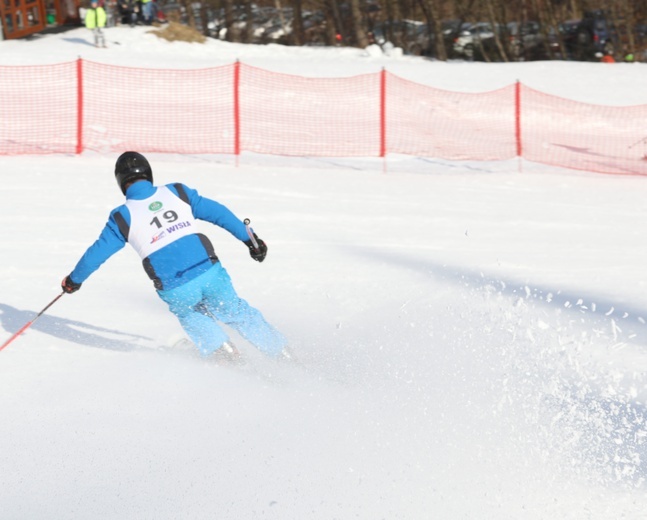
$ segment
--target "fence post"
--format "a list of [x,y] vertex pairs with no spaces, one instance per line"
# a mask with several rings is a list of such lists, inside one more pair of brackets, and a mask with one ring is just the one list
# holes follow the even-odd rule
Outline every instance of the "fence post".
[[385,157],[386,153],[386,72],[384,66],[381,71],[380,78],[380,153],[379,157]]
[[239,97],[240,79],[240,61],[237,59],[234,65],[234,130],[234,153],[237,159],[240,154],[240,101]]
[[516,148],[517,156],[520,157],[523,155],[522,141],[521,124],[521,84],[518,79],[515,86],[515,130]]
[[83,150],[83,103],[84,105],[83,96],[83,66],[81,56],[77,60],[77,133],[76,154],[81,154]]

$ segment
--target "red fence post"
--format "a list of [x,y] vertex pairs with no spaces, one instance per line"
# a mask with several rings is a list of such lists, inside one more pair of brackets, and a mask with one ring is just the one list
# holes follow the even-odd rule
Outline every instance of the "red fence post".
[[240,63],[237,59],[234,65],[234,127],[234,154],[238,157],[240,154],[240,102],[239,98],[240,76]]
[[517,80],[516,84],[515,93],[515,136],[516,140],[517,156],[520,157],[522,156],[522,145],[521,122],[521,83]]
[[386,153],[386,72],[383,66],[381,71],[380,82],[380,153],[379,157],[385,157]]
[[81,154],[83,150],[83,72],[82,59],[79,57],[77,61],[77,137],[76,154]]

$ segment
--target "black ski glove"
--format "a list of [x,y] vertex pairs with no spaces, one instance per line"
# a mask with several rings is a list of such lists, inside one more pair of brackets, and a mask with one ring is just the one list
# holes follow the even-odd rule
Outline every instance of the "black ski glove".
[[264,241],[258,238],[254,232],[254,238],[258,247],[259,248],[255,248],[254,244],[251,239],[244,242],[249,249],[250,254],[251,258],[261,263],[265,259],[267,252],[268,248]]
[[61,284],[61,286],[64,292],[70,294],[75,292],[79,290],[80,289],[82,284],[73,282],[69,275],[68,276],[64,278]]

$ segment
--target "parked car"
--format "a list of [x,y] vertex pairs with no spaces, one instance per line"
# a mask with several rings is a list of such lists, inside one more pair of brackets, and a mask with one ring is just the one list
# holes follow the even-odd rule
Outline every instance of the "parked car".
[[433,38],[426,23],[418,21],[407,20],[387,21],[389,20],[375,24],[371,33],[371,41],[382,47],[386,42],[390,42],[397,47],[402,48],[405,54],[420,56],[429,56],[432,52],[432,44]]
[[565,21],[559,24],[556,32],[551,27],[548,32],[548,45],[552,55],[558,58],[569,60],[574,58],[577,41],[577,35],[581,20],[575,19]]
[[574,51],[574,57],[578,60],[590,60],[595,58],[598,53],[605,55],[614,55],[616,51],[621,49],[619,34],[608,12],[604,10],[596,10],[592,11],[586,11],[578,26]]
[[327,32],[327,21],[324,12],[320,10],[304,12],[303,25],[305,45],[325,45],[328,39]]
[[502,28],[498,24],[494,26],[490,23],[486,22],[482,22],[471,25],[469,28],[461,31],[453,43],[452,49],[454,57],[461,57],[468,60],[481,59],[487,56],[491,59],[499,54],[496,48],[494,36],[496,29],[501,37],[503,33]]
[[443,38],[445,47],[448,57],[452,58],[456,57],[453,48],[454,43],[462,31],[468,30],[471,24],[463,21],[464,20],[444,20],[441,25]]
[[539,23],[535,21],[526,21],[524,22],[511,22],[506,25],[506,29],[508,38],[508,47],[510,54],[510,58],[516,61],[526,61],[548,59],[550,55],[546,39]]
[[258,28],[255,34],[255,38],[262,43],[274,43],[287,44],[293,29],[293,18],[292,9],[286,8],[280,10],[272,9],[272,13],[260,23],[258,24]]

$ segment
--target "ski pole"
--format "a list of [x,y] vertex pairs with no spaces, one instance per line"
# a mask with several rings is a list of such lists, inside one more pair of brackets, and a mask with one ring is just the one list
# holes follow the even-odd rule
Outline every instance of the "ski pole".
[[248,236],[249,236],[255,250],[259,252],[259,247],[254,235],[252,228],[250,226],[250,220],[251,219],[247,218],[242,222],[245,224]]
[[57,296],[44,308],[30,321],[27,323],[19,330],[4,343],[0,347],[0,351],[4,349],[7,346],[25,331],[43,314],[60,298],[65,294],[65,290]]

